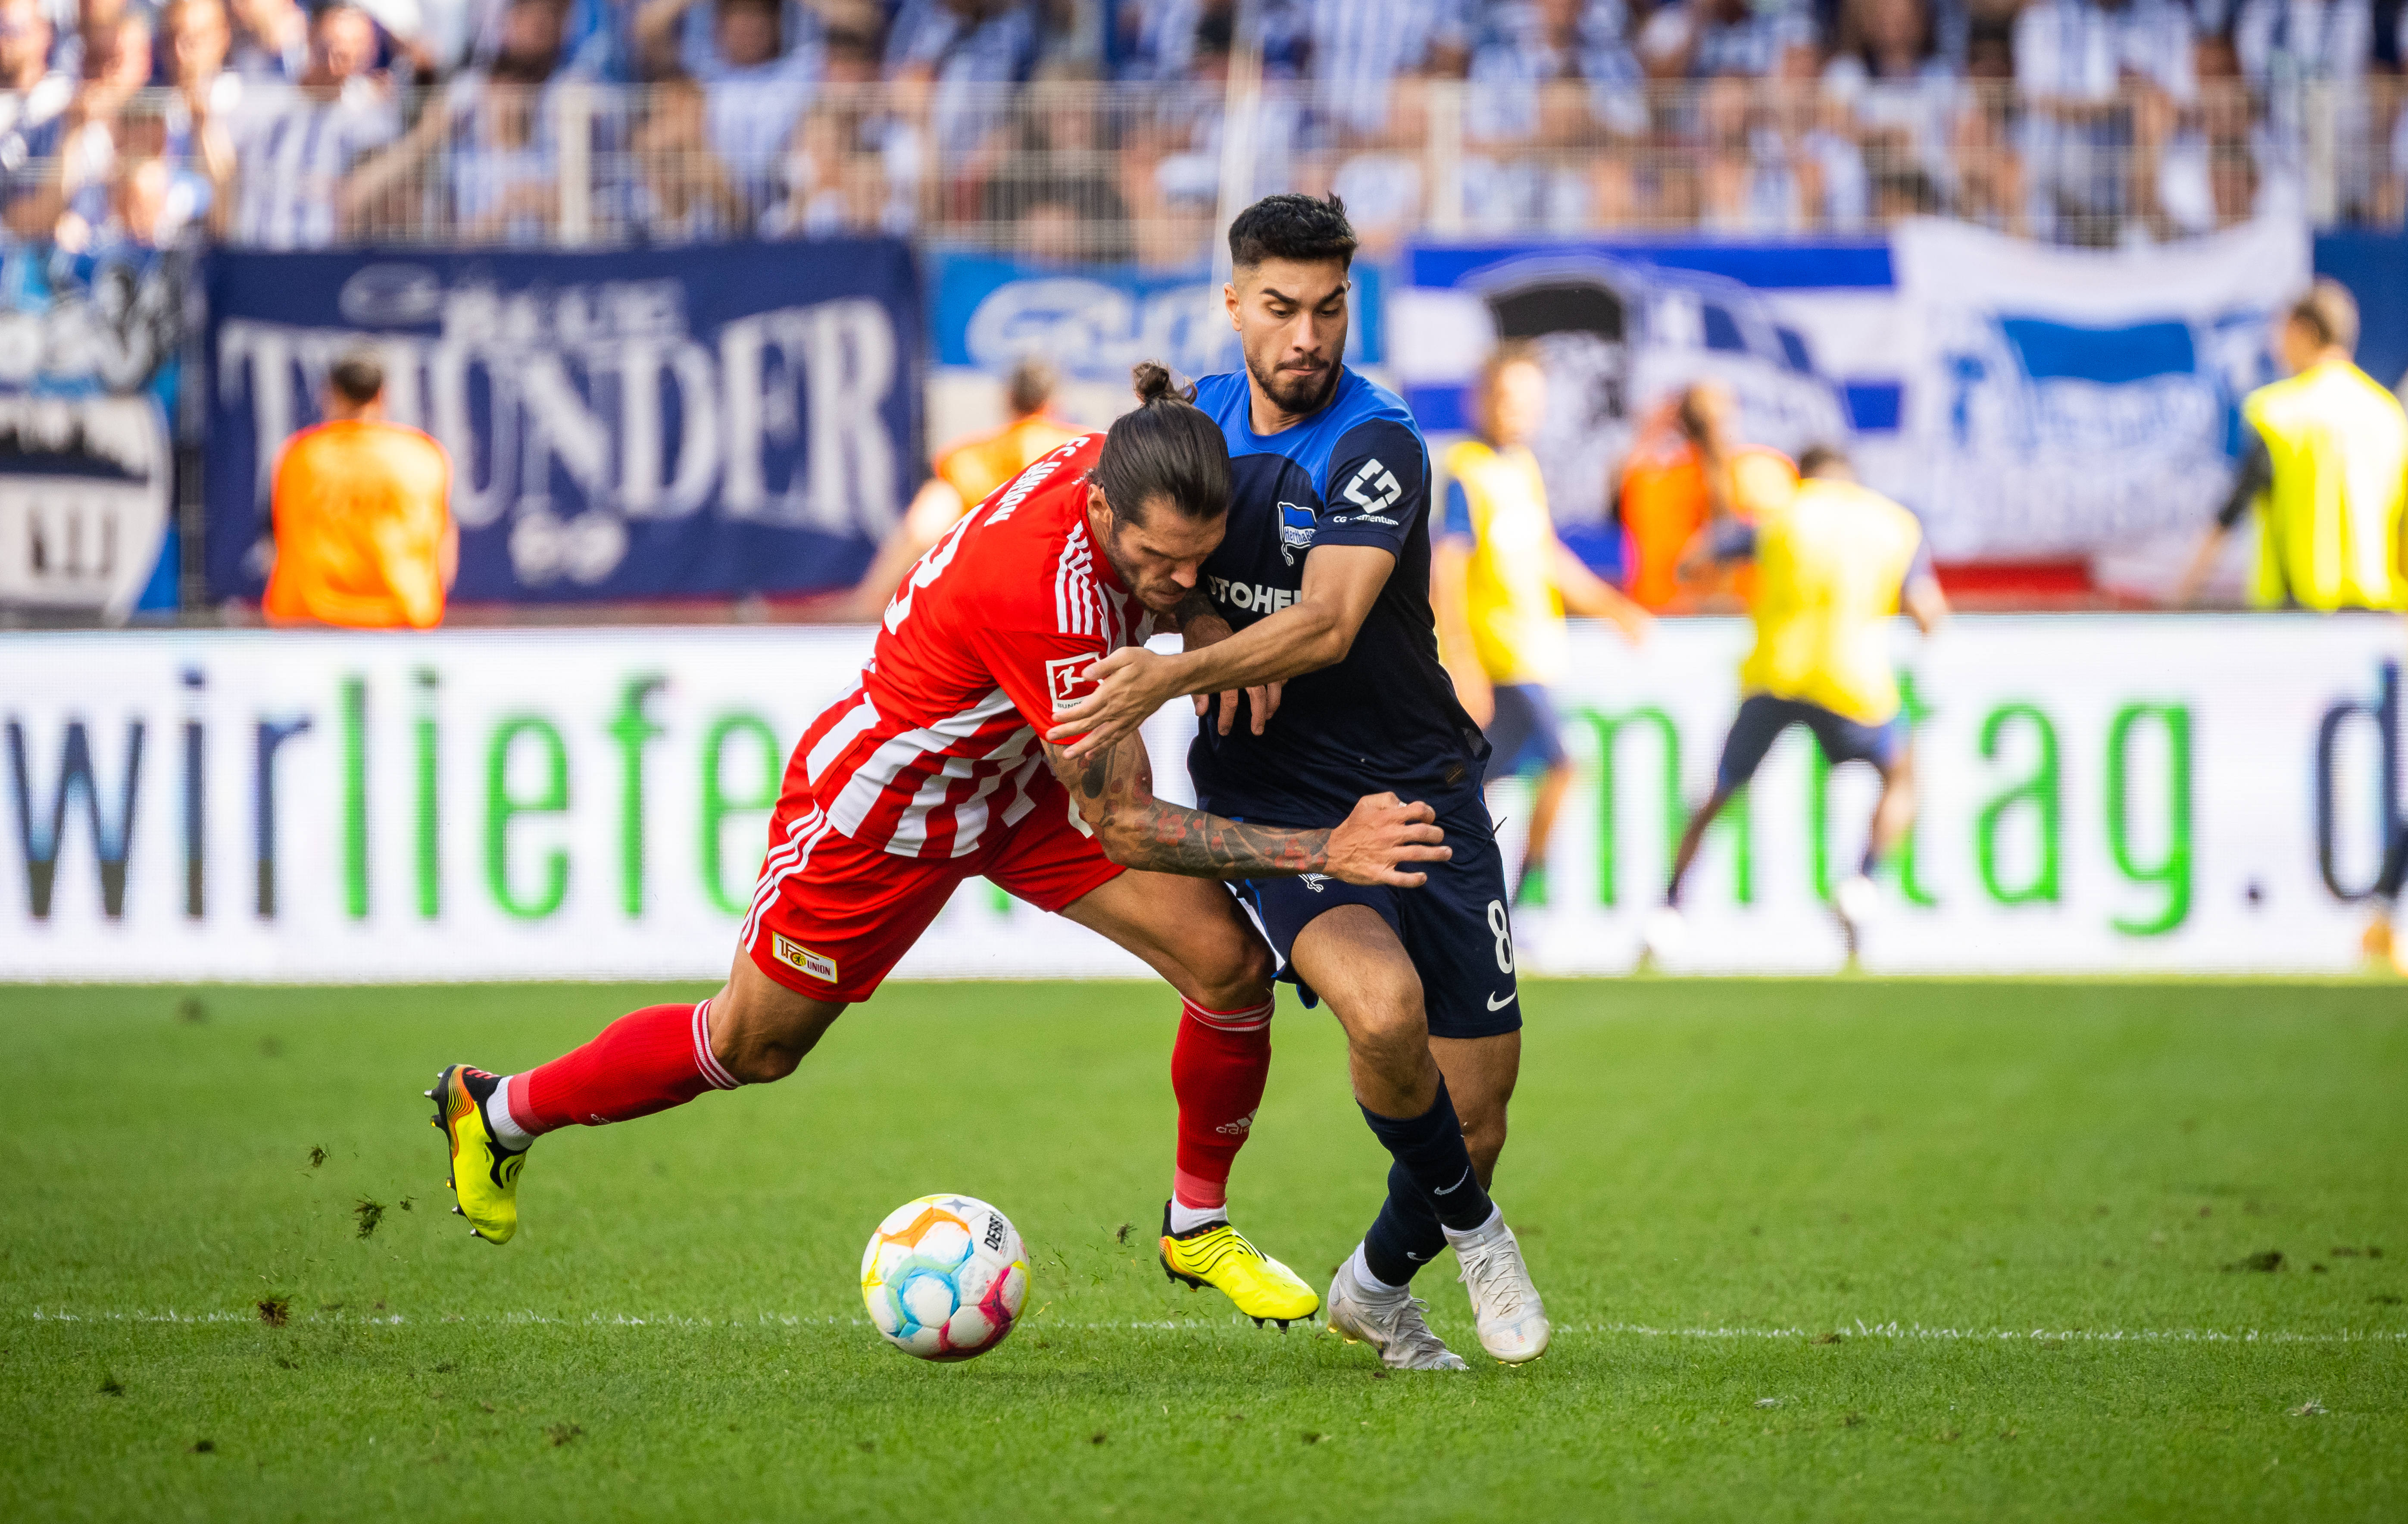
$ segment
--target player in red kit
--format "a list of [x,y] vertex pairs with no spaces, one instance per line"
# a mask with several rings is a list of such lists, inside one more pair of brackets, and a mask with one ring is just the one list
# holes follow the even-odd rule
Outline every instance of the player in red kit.
[[867,999],[966,877],[982,875],[1026,901],[1094,929],[1143,958],[1183,997],[1171,1069],[1180,1111],[1173,1191],[1161,1241],[1165,1271],[1191,1284],[1218,1286],[1249,1316],[1288,1322],[1316,1310],[1312,1289],[1228,1225],[1226,1183],[1262,1093],[1269,1057],[1272,956],[1217,880],[1318,873],[1362,884],[1418,885],[1412,865],[1448,857],[1428,807],[1374,795],[1334,829],[1289,830],[1243,825],[1154,798],[1143,741],[1133,735],[1075,765],[1040,738],[1057,708],[1087,692],[1086,668],[1111,650],[1143,641],[1187,596],[1223,533],[1231,473],[1220,428],[1171,390],[1167,370],[1139,367],[1140,407],[1102,435],[1085,435],[1042,456],[968,515],[915,566],[888,607],[860,683],[815,720],[795,749],[728,982],[699,1005],[653,1007],[623,1016],[582,1048],[508,1078],[459,1064],[442,1071],[436,1090],[459,1210],[478,1235],[499,1244],[516,1231],[518,1176],[534,1138],[561,1127],[623,1121],[791,1072],[847,1005]]

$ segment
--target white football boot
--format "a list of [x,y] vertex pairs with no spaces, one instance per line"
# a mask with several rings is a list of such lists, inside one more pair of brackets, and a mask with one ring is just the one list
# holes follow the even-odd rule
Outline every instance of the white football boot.
[[1660,970],[1670,965],[1677,965],[1683,960],[1688,946],[1688,927],[1681,910],[1675,905],[1666,904],[1658,907],[1646,917],[1641,929],[1641,956],[1643,964]]
[[1832,907],[1842,930],[1848,956],[1853,960],[1861,954],[1865,930],[1879,913],[1881,907],[1880,892],[1872,880],[1862,873],[1855,873],[1842,880],[1833,890]]
[[1483,1348],[1498,1361],[1513,1365],[1534,1359],[1545,1352],[1551,1340],[1551,1326],[1515,1239],[1498,1211],[1480,1229],[1459,1235],[1451,1229],[1446,1233],[1460,1266],[1459,1279],[1466,1285]]
[[1423,1316],[1427,1304],[1403,1289],[1388,1295],[1364,1287],[1354,1273],[1352,1258],[1337,1271],[1324,1306],[1327,1327],[1349,1341],[1368,1344],[1378,1351],[1384,1366],[1399,1370],[1469,1370],[1468,1363],[1449,1349],[1428,1327]]

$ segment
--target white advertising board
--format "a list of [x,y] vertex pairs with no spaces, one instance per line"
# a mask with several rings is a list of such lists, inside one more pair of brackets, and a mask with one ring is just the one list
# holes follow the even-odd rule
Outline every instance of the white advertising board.
[[[861,631],[641,629],[379,636],[253,632],[18,634],[0,639],[0,979],[362,981],[719,975],[726,969],[787,750],[816,712],[849,686],[869,643]],[[1927,642],[1901,629],[1925,805],[1863,958],[1875,970],[2347,970],[2400,784],[2400,624],[2385,618],[1964,618]],[[1632,967],[1684,803],[1704,796],[1734,703],[1743,624],[1669,624],[1640,652],[1594,628],[1575,632],[1576,675],[1558,695],[1580,774],[1551,852],[1551,902],[1517,916],[1521,963],[1530,972],[1620,973]],[[1821,769],[1803,732],[1791,733],[1707,848],[1691,881],[1692,969],[1723,971],[1832,970],[1842,951],[1821,893],[1859,853],[1874,782],[1864,768]],[[1139,964],[1083,930],[970,884],[897,972],[919,977],[1136,974]],[[1184,712],[1158,716],[1148,732],[1164,794],[1183,799]],[[1491,791],[1512,862],[1527,795],[1511,780]]]

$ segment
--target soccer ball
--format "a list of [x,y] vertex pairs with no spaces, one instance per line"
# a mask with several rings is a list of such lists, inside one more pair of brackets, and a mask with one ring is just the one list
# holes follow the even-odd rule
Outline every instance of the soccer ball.
[[1008,1336],[1024,1304],[1029,1280],[1025,1254],[1019,1233],[998,1210],[971,1197],[939,1194],[923,1197],[896,1209],[879,1226],[865,1250],[861,1273],[862,1295],[873,1323],[889,1342],[915,1357],[937,1361],[967,1360],[997,1346]]

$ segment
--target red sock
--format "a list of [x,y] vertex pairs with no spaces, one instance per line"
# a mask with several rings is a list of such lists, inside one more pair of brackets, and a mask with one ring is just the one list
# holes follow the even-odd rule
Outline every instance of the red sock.
[[1270,1057],[1269,1024],[1273,1001],[1241,1013],[1211,1012],[1185,1000],[1171,1060],[1172,1084],[1180,1108],[1173,1196],[1182,1207],[1207,1209],[1226,1207],[1226,1183],[1236,1156],[1245,1142],[1264,1091]]
[[710,1049],[708,999],[695,1006],[666,1005],[640,1009],[612,1023],[588,1043],[538,1068],[508,1079],[504,1092],[511,1117],[525,1133],[538,1134],[573,1124],[594,1126],[636,1118],[681,1105],[710,1088],[734,1088],[738,1083],[719,1063]]

